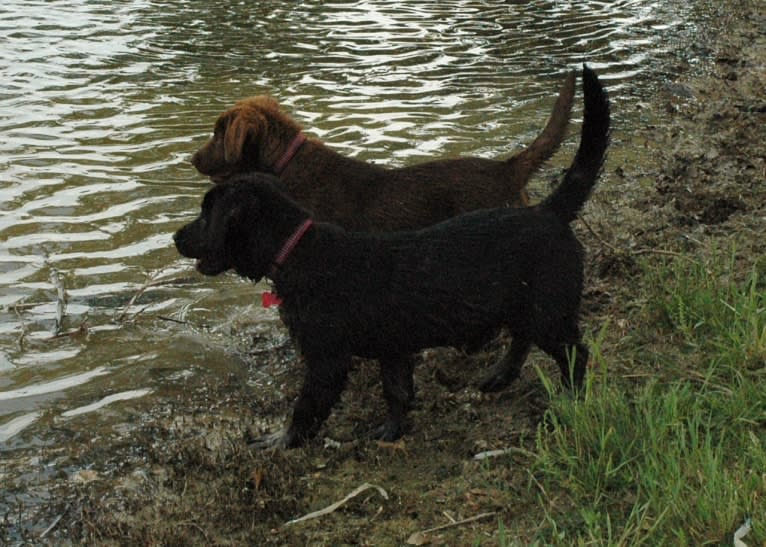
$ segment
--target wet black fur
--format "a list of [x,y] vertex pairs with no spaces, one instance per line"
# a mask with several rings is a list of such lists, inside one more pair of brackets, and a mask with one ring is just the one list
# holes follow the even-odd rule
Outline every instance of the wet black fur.
[[181,255],[198,259],[198,271],[211,276],[230,269],[255,281],[269,275],[283,300],[282,315],[307,364],[304,382],[288,428],[264,439],[261,445],[295,447],[315,435],[344,388],[352,356],[378,359],[389,414],[379,436],[390,441],[402,435],[402,423],[413,395],[412,354],[424,348],[440,346],[478,347],[506,326],[513,338],[510,348],[482,384],[483,390],[500,390],[516,378],[533,343],[556,360],[565,383],[582,384],[589,352],[581,341],[578,320],[583,278],[582,249],[569,225],[587,199],[600,171],[608,142],[609,112],[608,99],[593,71],[585,70],[586,107],[580,149],[562,184],[541,204],[531,208],[486,210],[465,214],[422,230],[381,234],[350,233],[332,224],[316,223],[303,237],[280,270],[272,271],[272,260],[308,213],[278,191],[269,175],[219,184],[205,195],[200,216],[175,234],[176,245]]

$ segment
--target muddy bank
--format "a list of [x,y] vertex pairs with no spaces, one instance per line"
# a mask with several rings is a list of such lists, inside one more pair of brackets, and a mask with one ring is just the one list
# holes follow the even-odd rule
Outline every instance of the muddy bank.
[[[534,537],[540,522],[535,489],[525,468],[548,400],[535,366],[555,379],[552,362],[535,352],[519,381],[501,394],[481,394],[475,382],[499,354],[497,346],[473,357],[446,350],[427,351],[415,374],[419,400],[410,417],[410,431],[399,443],[387,444],[362,439],[368,429],[382,420],[384,409],[375,365],[359,362],[342,400],[321,432],[324,437],[304,448],[282,453],[249,451],[246,438],[280,426],[298,389],[300,374],[292,348],[277,326],[264,348],[264,334],[244,325],[236,342],[243,364],[241,372],[228,377],[190,380],[182,394],[162,407],[136,417],[137,428],[96,438],[80,430],[67,447],[7,455],[2,470],[3,485],[20,500],[0,525],[0,538],[12,543],[215,544],[384,544],[427,541],[453,545],[498,542],[500,521],[507,535],[524,543]],[[617,127],[603,179],[577,228],[588,251],[588,279],[584,312],[586,328],[596,333],[608,318],[611,326],[601,350],[610,357],[612,373],[629,377],[645,374],[619,355],[619,340],[625,329],[649,328],[634,314],[633,289],[641,261],[659,260],[680,253],[702,254],[734,244],[743,256],[765,256],[766,210],[766,69],[762,53],[766,48],[766,19],[757,2],[735,2],[687,46],[699,53],[692,64],[680,53],[667,59],[667,72],[676,78],[657,82],[657,92],[620,119],[634,119],[635,127]],[[328,515],[293,524],[287,522],[335,503],[367,483],[373,484]],[[254,389],[248,383],[257,371],[265,370],[276,379],[272,388]],[[476,454],[506,450],[504,455],[477,461]]]

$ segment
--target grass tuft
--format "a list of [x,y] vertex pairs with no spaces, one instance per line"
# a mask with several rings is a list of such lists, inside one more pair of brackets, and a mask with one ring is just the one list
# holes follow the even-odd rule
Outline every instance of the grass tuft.
[[766,378],[766,297],[756,268],[744,279],[736,279],[734,254],[726,258],[718,254],[705,263],[678,259],[644,275],[648,305],[645,322],[661,314],[661,334],[684,348],[677,362],[654,364],[662,368],[656,378],[625,386],[609,376],[606,361],[600,350],[605,332],[589,341],[595,370],[577,398],[554,388],[553,383],[544,378],[551,404],[537,433],[535,453],[530,470],[530,486],[539,490],[538,501],[544,515],[535,539],[542,544],[654,545],[663,544],[688,545],[731,543],[734,530],[751,515],[754,526],[747,543],[760,544],[766,541]]

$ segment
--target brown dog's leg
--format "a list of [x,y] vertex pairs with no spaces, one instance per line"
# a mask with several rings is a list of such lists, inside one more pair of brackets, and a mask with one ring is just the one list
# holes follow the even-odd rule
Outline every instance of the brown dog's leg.
[[344,356],[331,359],[311,359],[306,357],[306,372],[303,385],[299,396],[293,408],[293,413],[288,426],[279,432],[263,437],[250,444],[255,448],[291,448],[299,446],[314,437],[338,400],[345,386],[351,364],[350,356]]
[[511,346],[504,356],[495,364],[492,370],[479,385],[480,390],[486,392],[494,392],[502,390],[519,377],[521,368],[525,361],[531,348],[532,343],[529,339],[514,337],[511,342]]
[[384,396],[388,407],[388,417],[386,423],[374,432],[372,435],[384,441],[392,442],[402,436],[403,430],[403,422],[414,398],[414,389],[413,374],[414,360],[413,356],[408,355],[402,357],[379,359]]

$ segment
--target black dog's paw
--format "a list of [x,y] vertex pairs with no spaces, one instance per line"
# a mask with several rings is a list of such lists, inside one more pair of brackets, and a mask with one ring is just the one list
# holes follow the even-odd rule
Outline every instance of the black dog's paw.
[[497,392],[502,390],[509,386],[514,381],[519,378],[519,373],[509,375],[506,371],[494,371],[484,378],[480,383],[478,387],[483,392]]
[[386,442],[393,442],[399,439],[403,435],[404,431],[401,423],[387,422],[386,423],[374,429],[370,433],[370,438]]
[[288,428],[284,428],[276,432],[271,433],[250,441],[248,445],[249,448],[258,450],[271,449],[287,449],[296,447],[301,444],[297,436]]

